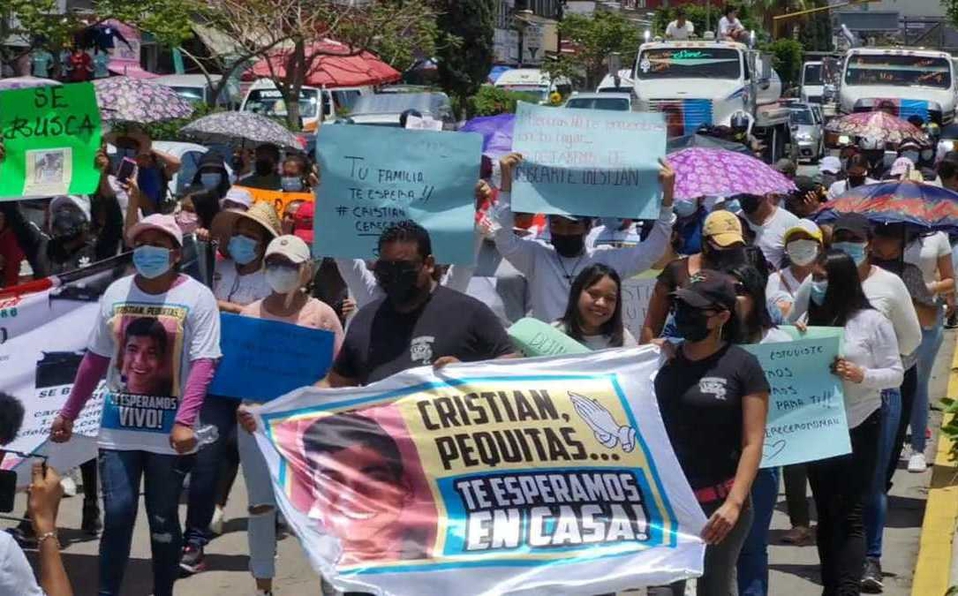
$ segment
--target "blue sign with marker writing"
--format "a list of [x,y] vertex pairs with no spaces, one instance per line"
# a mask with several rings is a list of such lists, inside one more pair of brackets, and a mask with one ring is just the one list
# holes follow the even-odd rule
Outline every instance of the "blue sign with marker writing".
[[515,172],[512,191],[513,211],[522,212],[644,219],[658,219],[661,202],[661,188],[658,181],[659,159],[665,157],[667,130],[663,114],[600,110],[550,108],[521,103],[517,110],[513,140],[513,150],[522,154],[524,159]]
[[374,126],[348,125],[322,127],[317,137],[317,155],[321,181],[316,200],[314,252],[318,255],[341,258],[376,258],[378,239],[382,232],[398,221],[413,219],[429,231],[434,255],[439,264],[472,264],[474,260],[474,242],[475,186],[479,178],[483,137],[476,133],[457,134]]
[[758,344],[742,346],[757,357],[771,387],[766,433],[761,468],[767,468],[819,460],[850,453],[851,449],[841,380],[830,372],[830,367],[839,353],[841,328],[813,328],[816,338],[779,343]]
[[210,395],[264,402],[276,398],[301,387],[310,386],[325,377],[332,363],[335,336],[333,332],[299,326],[283,322],[223,313],[221,317],[221,343],[223,355],[208,391]]

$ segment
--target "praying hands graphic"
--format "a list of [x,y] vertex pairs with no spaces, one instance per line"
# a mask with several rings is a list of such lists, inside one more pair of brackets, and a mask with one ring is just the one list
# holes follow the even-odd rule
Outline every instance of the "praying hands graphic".
[[614,449],[620,442],[623,451],[627,453],[632,452],[635,447],[636,431],[630,426],[618,424],[611,413],[597,401],[571,391],[567,393],[572,401],[576,412],[594,432],[597,440],[608,449]]

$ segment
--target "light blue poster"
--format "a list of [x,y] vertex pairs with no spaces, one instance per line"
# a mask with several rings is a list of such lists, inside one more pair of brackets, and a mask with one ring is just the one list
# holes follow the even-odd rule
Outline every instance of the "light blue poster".
[[839,335],[841,328],[829,333],[823,331],[815,333],[821,337],[789,342],[742,346],[758,358],[771,388],[765,443],[761,467],[767,468],[819,460],[849,453],[851,449],[847,424],[841,380],[829,370],[839,351]]
[[513,150],[522,154],[524,159],[514,176],[512,196],[513,211],[519,212],[649,219],[658,219],[661,201],[661,189],[658,181],[659,159],[664,158],[666,149],[666,125],[662,114],[578,109],[553,108],[520,103],[517,111],[513,139]]
[[341,258],[375,258],[378,239],[382,232],[396,222],[409,219],[416,221],[429,231],[436,262],[443,264],[473,264],[474,257],[475,186],[479,179],[482,139],[478,133],[459,134],[361,125],[322,126],[317,139],[317,155],[321,181],[316,200],[314,253],[318,255]]

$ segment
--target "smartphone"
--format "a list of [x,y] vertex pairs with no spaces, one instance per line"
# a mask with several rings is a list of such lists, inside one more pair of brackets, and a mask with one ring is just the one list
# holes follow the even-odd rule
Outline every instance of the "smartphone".
[[128,157],[124,157],[118,167],[116,177],[119,182],[125,182],[133,175],[136,170],[136,162]]
[[0,471],[0,513],[10,513],[14,508],[14,503],[16,494],[17,482],[17,473],[11,470]]

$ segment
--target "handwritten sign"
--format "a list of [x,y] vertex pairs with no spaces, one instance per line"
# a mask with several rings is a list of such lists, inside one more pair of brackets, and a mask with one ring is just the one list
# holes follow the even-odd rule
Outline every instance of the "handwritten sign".
[[254,188],[236,185],[233,188],[241,188],[249,192],[254,203],[265,202],[269,203],[281,218],[288,207],[292,204],[298,202],[314,202],[315,199],[313,194],[308,192],[288,192]]
[[622,295],[622,313],[624,325],[637,340],[640,338],[648,310],[653,291],[657,280],[655,277],[634,277],[623,280],[621,289]]
[[335,337],[333,332],[303,327],[283,322],[260,319],[224,313],[221,317],[221,342],[224,354],[209,389],[211,395],[265,402],[296,389],[314,384],[325,376],[331,366]]
[[69,194],[93,194],[99,185],[100,174],[95,168],[95,155],[101,143],[101,122],[93,85],[88,82],[69,85],[13,90],[0,92],[0,129],[6,152],[5,158],[0,164],[0,199]]
[[771,386],[765,442],[761,467],[767,468],[819,460],[849,453],[851,450],[841,380],[830,372],[830,367],[839,352],[839,329],[831,332],[823,331],[818,339],[802,339],[796,341],[742,346],[757,357]]
[[531,318],[522,318],[509,328],[507,332],[518,350],[527,357],[550,356],[556,356],[566,354],[580,354],[589,353],[589,349],[552,326],[537,319]]
[[595,110],[550,108],[520,103],[516,116],[513,149],[523,154],[524,160],[515,174],[512,197],[514,210],[522,212],[649,219],[657,219],[660,210],[661,192],[658,181],[659,159],[666,155],[666,124],[661,114]]
[[396,222],[411,219],[428,229],[436,261],[445,264],[472,264],[474,260],[474,188],[479,176],[482,136],[476,133],[452,134],[438,132],[355,125],[351,126],[323,126],[318,134],[317,151],[321,174],[321,185],[317,193],[315,224],[315,250],[318,255],[342,258],[375,258],[379,235]]

